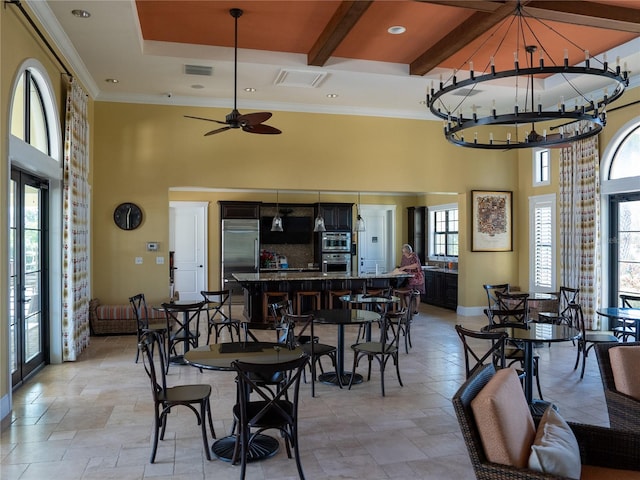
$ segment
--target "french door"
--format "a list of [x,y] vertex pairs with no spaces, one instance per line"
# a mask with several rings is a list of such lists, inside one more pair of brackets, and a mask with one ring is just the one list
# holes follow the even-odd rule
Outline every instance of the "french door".
[[610,233],[609,252],[610,264],[609,269],[610,293],[609,304],[615,306],[619,304],[619,294],[625,294],[640,295],[640,192],[617,194],[610,196],[610,222],[609,229]]
[[48,325],[47,250],[46,246],[47,234],[47,181],[41,179],[17,169],[12,169],[10,187],[9,220],[9,295],[10,305],[9,324],[10,346],[10,367],[13,388],[17,387],[32,373],[48,361]]

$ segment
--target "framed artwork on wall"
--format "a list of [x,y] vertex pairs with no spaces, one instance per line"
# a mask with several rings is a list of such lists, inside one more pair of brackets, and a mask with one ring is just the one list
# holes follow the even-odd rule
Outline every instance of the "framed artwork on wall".
[[489,252],[512,251],[512,191],[495,191],[471,190],[472,202],[472,226],[471,231],[472,251],[483,252]]

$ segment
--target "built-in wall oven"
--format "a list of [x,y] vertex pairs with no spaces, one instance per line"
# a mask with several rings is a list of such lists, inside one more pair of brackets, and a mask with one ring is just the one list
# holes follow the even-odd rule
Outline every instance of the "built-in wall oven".
[[321,249],[322,253],[345,252],[351,252],[351,232],[324,232],[322,235]]
[[351,273],[351,253],[323,253],[321,258],[322,260],[322,271],[325,273],[331,272],[334,273]]

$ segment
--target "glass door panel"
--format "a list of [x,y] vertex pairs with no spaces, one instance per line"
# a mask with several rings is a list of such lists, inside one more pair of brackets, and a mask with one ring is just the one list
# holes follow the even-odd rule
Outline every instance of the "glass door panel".
[[24,172],[12,170],[10,210],[10,307],[9,326],[11,347],[10,360],[13,388],[17,386],[33,371],[43,365],[46,359],[47,345],[46,341],[48,321],[46,314],[45,292],[46,250],[44,231],[46,233],[46,208],[47,190],[46,183]]
[[610,305],[619,305],[619,294],[640,295],[640,193],[635,194],[627,194],[613,195],[610,202],[611,234],[610,250],[611,266]]

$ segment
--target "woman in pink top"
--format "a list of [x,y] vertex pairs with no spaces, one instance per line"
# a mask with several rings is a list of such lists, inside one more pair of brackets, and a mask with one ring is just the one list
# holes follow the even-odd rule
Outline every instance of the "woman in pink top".
[[[404,244],[402,248],[402,258],[399,270],[404,272],[413,274],[413,277],[409,279],[408,284],[409,287],[423,294],[425,293],[425,282],[420,259],[409,244]],[[418,309],[420,302],[420,296],[417,296],[414,314],[418,314]]]

